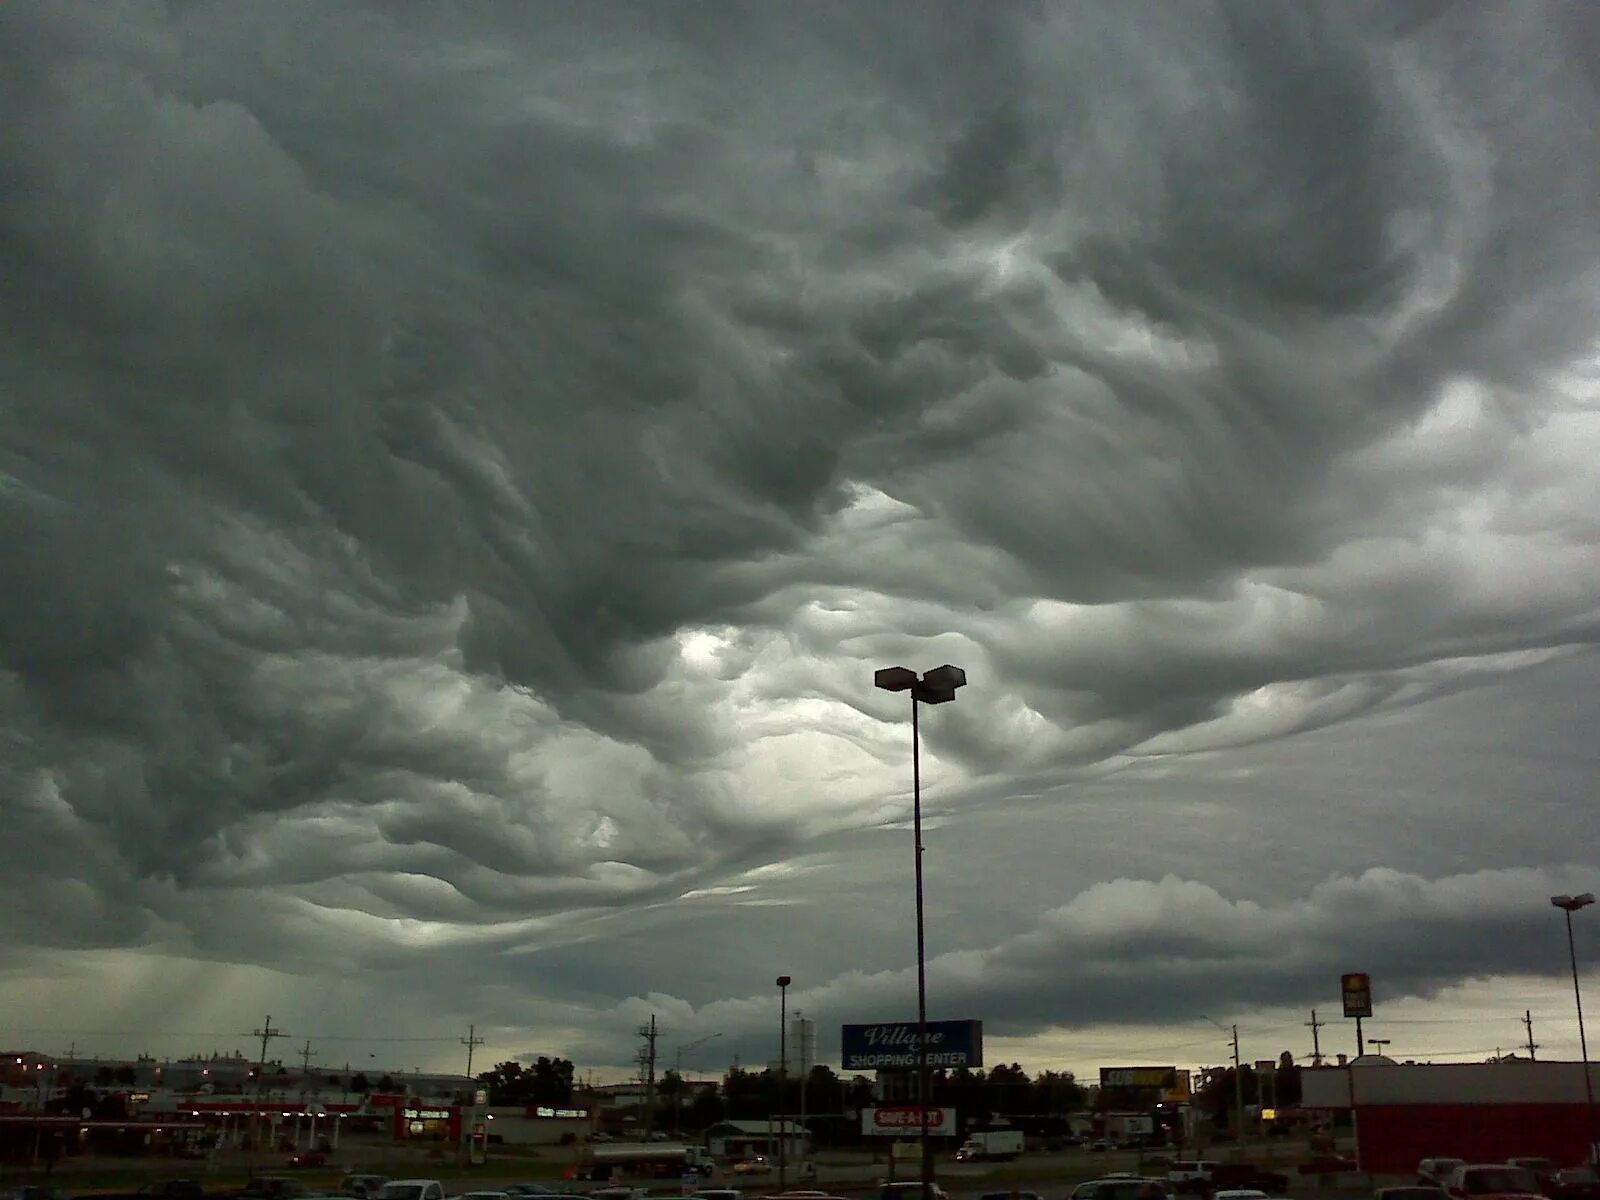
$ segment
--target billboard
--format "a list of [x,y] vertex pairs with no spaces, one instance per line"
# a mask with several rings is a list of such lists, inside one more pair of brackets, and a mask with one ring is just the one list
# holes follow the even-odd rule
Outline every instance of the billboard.
[[[844,1071],[914,1069],[919,1066],[919,1038],[917,1021],[841,1026],[841,1064]],[[983,1065],[981,1020],[931,1021],[927,1023],[928,1039],[927,1063],[932,1068],[959,1067],[975,1068]]]
[[1373,1014],[1370,978],[1366,973],[1348,973],[1341,976],[1342,984],[1343,1014],[1346,1018],[1370,1018]]
[[1175,1066],[1101,1067],[1100,1072],[1100,1085],[1104,1087],[1133,1088],[1147,1088],[1163,1090],[1171,1090],[1177,1087],[1176,1070]]
[[915,1136],[919,1134],[919,1113],[926,1111],[928,1133],[932,1136],[953,1136],[956,1131],[956,1110],[952,1108],[931,1108],[923,1110],[916,1106],[887,1106],[872,1108],[861,1109],[862,1135],[896,1137]]

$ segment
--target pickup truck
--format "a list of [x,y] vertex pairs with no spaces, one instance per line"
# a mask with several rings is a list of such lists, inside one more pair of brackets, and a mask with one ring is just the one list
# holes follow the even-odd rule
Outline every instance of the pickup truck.
[[1220,1190],[1256,1189],[1273,1195],[1281,1195],[1288,1189],[1288,1176],[1247,1163],[1230,1163],[1207,1160],[1184,1160],[1174,1162],[1168,1173],[1168,1181],[1178,1193],[1206,1196]]

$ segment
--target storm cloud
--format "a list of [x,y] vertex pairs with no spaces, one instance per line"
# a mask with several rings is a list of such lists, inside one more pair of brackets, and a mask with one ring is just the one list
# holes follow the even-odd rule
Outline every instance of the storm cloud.
[[972,685],[924,722],[938,990],[1006,1035],[1193,1017],[1193,994],[1216,1007],[1313,1003],[1351,960],[1418,996],[1468,981],[1558,972],[1535,938],[1550,890],[1592,890],[1594,747],[1569,714],[1593,706],[1600,632],[1600,160],[1596,17],[1584,4],[669,5],[55,4],[22,0],[0,14],[0,783],[7,1003],[53,1025],[157,1011],[149,980],[69,1012],[45,979],[181,962],[253,998],[316,980],[316,1022],[393,998],[392,1022],[492,1022],[506,1054],[532,1046],[623,1064],[628,1025],[658,1005],[680,1029],[751,1029],[776,957],[817,984],[806,1004],[844,1019],[906,1010],[909,732],[904,700],[871,690],[874,666],[963,664]]

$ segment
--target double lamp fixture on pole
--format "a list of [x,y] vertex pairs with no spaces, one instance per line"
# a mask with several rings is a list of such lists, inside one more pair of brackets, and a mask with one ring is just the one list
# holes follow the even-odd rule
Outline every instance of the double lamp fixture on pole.
[[1591,892],[1575,896],[1561,895],[1551,897],[1551,904],[1564,911],[1576,1006],[1586,1105],[1586,1129],[1587,1151],[1585,1158],[1585,1165],[1600,1164],[1600,1123],[1596,1119],[1595,1102],[1587,1048],[1572,922],[1573,913],[1595,903],[1595,897]]
[[926,997],[925,934],[923,892],[923,848],[920,803],[920,743],[919,704],[939,704],[954,700],[956,690],[966,684],[965,672],[960,668],[946,664],[927,671],[920,679],[912,669],[897,666],[876,670],[874,678],[875,687],[893,692],[910,691],[913,739],[913,807],[915,850],[915,898],[918,1010],[918,1100],[920,1119],[921,1178],[923,1185],[923,1200],[932,1200],[934,1176],[929,1130],[929,1106],[931,1099],[931,1079],[928,1062],[928,1039]]

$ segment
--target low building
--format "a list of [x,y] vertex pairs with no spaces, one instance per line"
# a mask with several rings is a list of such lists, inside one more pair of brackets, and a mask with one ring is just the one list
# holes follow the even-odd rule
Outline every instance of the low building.
[[769,1120],[726,1120],[713,1125],[705,1131],[706,1147],[713,1156],[720,1159],[747,1159],[758,1156],[776,1159],[782,1150],[784,1157],[797,1162],[810,1155],[810,1134],[805,1127],[794,1121],[773,1119]]
[[[1401,1064],[1382,1056],[1368,1054],[1341,1067],[1306,1068],[1302,1074],[1303,1108],[1351,1112],[1361,1170],[1379,1174],[1411,1174],[1422,1157],[1452,1156],[1475,1162],[1502,1162],[1512,1156],[1545,1156],[1564,1166],[1584,1161],[1592,1115],[1587,1104],[1583,1063],[1509,1059],[1486,1063],[1450,1064]],[[1588,1066],[1592,1090],[1600,1096],[1600,1066]]]

